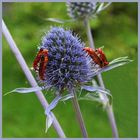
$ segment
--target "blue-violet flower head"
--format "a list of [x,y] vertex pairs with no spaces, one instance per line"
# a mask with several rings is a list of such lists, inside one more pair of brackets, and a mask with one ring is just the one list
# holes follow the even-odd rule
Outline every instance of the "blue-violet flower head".
[[97,9],[98,3],[94,2],[68,2],[67,5],[68,9],[68,13],[71,18],[78,19],[82,19],[89,18],[95,14]]
[[45,75],[45,80],[40,81],[46,86],[50,86],[54,87],[59,90],[66,89],[64,88],[69,89],[73,88],[77,85],[87,82],[92,78],[91,76],[93,71],[99,67],[98,65],[94,63],[84,50],[84,43],[81,42],[77,35],[73,35],[71,30],[64,30],[63,28],[59,27],[52,27],[50,31],[43,37],[42,42],[40,48],[49,50],[48,51],[48,62],[46,66]]

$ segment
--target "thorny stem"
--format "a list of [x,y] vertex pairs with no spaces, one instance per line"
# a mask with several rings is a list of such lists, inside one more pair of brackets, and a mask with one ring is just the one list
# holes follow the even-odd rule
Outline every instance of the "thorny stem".
[[[99,94],[100,98],[103,100],[103,104],[106,104],[106,110],[109,120],[112,130],[113,137],[119,138],[117,137],[119,137],[117,127],[115,120],[114,114],[113,111],[112,105],[109,104],[109,100],[107,96],[108,95],[103,94]],[[90,26],[89,21],[90,20],[86,19],[84,21],[84,25],[86,28],[86,30],[88,38],[90,45],[91,48],[95,49],[95,47],[92,35]],[[99,84],[101,87],[105,88],[104,81],[103,83],[102,75],[100,74],[98,74],[97,77]]]
[[[25,75],[32,87],[36,87],[38,85],[29,69],[23,57],[15,43],[9,31],[4,22],[3,20],[2,22],[2,31],[10,47],[10,48],[14,54],[22,69]],[[54,115],[53,113],[53,120],[54,118],[53,125],[54,127],[59,136],[59,137],[64,138],[66,137],[58,121]],[[42,92],[40,91],[36,91],[35,93],[38,98],[44,109],[45,110],[49,105]]]
[[88,138],[87,130],[86,129],[82,115],[79,104],[77,98],[77,96],[74,90],[71,90],[72,94],[74,94],[74,98],[72,98],[72,102],[75,110],[77,119],[80,126],[81,131],[84,138]]

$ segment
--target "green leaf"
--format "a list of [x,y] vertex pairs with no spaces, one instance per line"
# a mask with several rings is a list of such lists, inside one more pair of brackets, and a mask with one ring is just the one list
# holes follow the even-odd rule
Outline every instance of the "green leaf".
[[11,91],[4,94],[4,96],[8,95],[8,94],[16,92],[19,93],[24,94],[34,92],[43,90],[43,88],[41,87],[36,87],[26,88],[22,87],[24,88],[17,88]]
[[74,20],[75,19],[67,20],[60,19],[54,18],[48,18],[45,20],[49,21],[59,23],[63,24],[67,22],[73,22]]

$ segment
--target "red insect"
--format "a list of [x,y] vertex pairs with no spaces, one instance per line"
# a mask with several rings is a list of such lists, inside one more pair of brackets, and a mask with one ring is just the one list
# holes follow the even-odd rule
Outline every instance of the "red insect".
[[37,55],[33,63],[33,66],[34,70],[39,71],[39,76],[41,80],[42,80],[46,79],[44,77],[45,70],[48,62],[48,50],[46,49],[41,48],[37,54]]
[[101,48],[99,48],[95,50],[91,48],[85,47],[84,50],[86,51],[96,64],[98,64],[101,68],[109,64],[109,62],[108,62],[104,53]]

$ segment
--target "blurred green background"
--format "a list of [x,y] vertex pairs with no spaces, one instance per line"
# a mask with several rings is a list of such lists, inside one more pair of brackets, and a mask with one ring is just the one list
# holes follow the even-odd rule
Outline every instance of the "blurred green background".
[[[137,137],[138,133],[137,124],[138,113],[137,112],[138,107],[137,104],[138,97],[137,72],[137,60],[138,56],[137,51],[138,47],[137,16],[138,7],[137,3],[112,3],[106,10],[101,12],[98,17],[90,21],[96,47],[105,46],[104,50],[107,56],[108,60],[111,60],[123,56],[128,56],[135,61],[131,63],[107,72],[103,73],[103,77],[106,86],[111,92],[113,96],[113,106],[120,137]],[[88,45],[85,29],[80,22],[62,24],[54,23],[44,20],[47,18],[54,18],[69,19],[67,12],[65,3],[49,3],[3,3],[3,17],[16,43],[24,57],[29,67],[32,67],[32,63],[37,53],[37,48],[40,44],[42,35],[49,30],[50,26],[63,26],[71,29],[75,32],[80,35],[81,39]],[[27,95],[12,94],[7,96],[4,96],[2,105],[3,111],[3,122],[2,126],[3,130],[3,137],[59,137],[52,126],[46,135],[45,133],[45,118],[44,111],[36,96],[32,93]],[[79,101],[89,136],[90,137],[112,137],[111,129],[108,120],[106,113],[96,102],[86,101]],[[10,49],[4,37],[3,38],[3,94],[18,87],[30,87],[30,86],[21,69]],[[68,100],[65,105],[63,102],[59,103],[53,111],[62,126],[67,137],[82,137],[75,116],[71,100]],[[50,103],[54,97],[50,92],[46,97]]]

